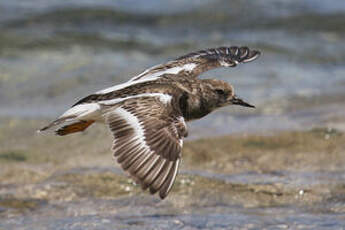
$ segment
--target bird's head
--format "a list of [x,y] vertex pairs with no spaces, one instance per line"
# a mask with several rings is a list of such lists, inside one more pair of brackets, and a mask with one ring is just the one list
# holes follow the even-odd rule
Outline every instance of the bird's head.
[[208,105],[213,107],[214,109],[225,106],[230,105],[237,105],[254,108],[256,107],[246,102],[235,95],[233,86],[230,84],[224,81],[213,79],[206,79],[204,80],[203,80],[205,88],[205,94],[203,95],[206,100]]

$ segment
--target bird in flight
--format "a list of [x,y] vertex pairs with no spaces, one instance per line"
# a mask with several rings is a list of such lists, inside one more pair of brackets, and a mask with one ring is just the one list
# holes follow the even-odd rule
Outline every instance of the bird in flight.
[[56,134],[62,136],[83,131],[96,122],[103,122],[109,127],[114,137],[112,149],[116,160],[135,182],[141,185],[143,190],[148,189],[152,195],[157,192],[162,200],[167,196],[174,183],[182,155],[183,140],[189,133],[185,122],[201,118],[218,108],[230,105],[238,105],[248,107],[255,107],[234,95],[234,88],[229,83],[214,79],[198,79],[199,74],[218,67],[234,67],[241,63],[246,63],[254,60],[260,56],[260,52],[246,47],[232,47],[222,47],[203,50],[187,54],[164,64],[157,65],[148,69],[124,83],[110,87],[92,94],[80,100],[57,119],[38,131],[55,130]]

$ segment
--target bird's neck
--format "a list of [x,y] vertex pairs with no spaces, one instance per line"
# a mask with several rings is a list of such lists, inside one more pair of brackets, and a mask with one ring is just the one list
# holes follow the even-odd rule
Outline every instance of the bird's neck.
[[188,121],[201,118],[205,116],[211,112],[212,110],[207,106],[207,102],[203,99],[204,98],[197,95],[185,94],[180,98],[180,108],[183,115],[186,120]]

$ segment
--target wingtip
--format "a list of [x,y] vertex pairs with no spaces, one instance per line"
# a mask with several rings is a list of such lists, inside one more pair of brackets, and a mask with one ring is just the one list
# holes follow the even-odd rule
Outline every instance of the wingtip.
[[248,48],[250,47],[244,46],[233,46],[229,47],[221,47],[214,49],[215,53],[219,55],[225,55],[223,56],[229,59],[226,61],[227,67],[234,67],[240,63],[245,63],[253,61],[257,59],[261,54],[262,53],[258,50]]
[[248,55],[247,56],[242,62],[242,63],[246,63],[251,62],[255,60],[261,56],[261,52],[258,50],[250,50]]
[[261,56],[262,54],[262,52],[258,50],[254,50],[256,53],[257,57]]
[[159,193],[159,196],[161,200],[164,200],[167,196],[169,194],[165,194]]

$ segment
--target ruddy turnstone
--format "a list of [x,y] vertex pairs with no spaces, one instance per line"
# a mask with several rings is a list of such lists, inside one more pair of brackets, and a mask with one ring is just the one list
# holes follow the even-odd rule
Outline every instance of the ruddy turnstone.
[[246,47],[219,47],[219,48],[203,50],[187,54],[167,63],[158,65],[148,69],[124,83],[94,93],[80,100],[56,120],[40,130],[42,131],[54,129],[56,134],[61,136],[85,130],[95,122],[105,122],[114,136],[113,148],[114,156],[121,166],[144,190],[148,188],[151,194],[158,192],[161,199],[165,198],[171,189],[176,177],[180,161],[184,137],[188,136],[186,121],[201,118],[218,108],[229,105],[239,105],[249,107],[255,107],[235,96],[233,87],[229,83],[214,79],[198,79],[198,75],[213,68],[222,67],[234,67],[238,64],[252,61],[259,57],[260,51],[251,50]]

